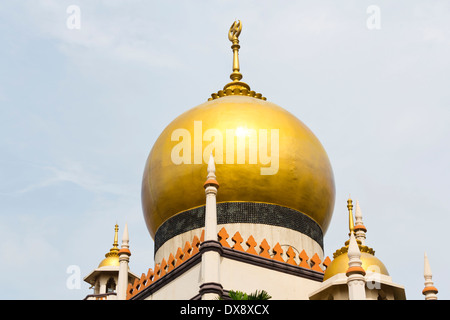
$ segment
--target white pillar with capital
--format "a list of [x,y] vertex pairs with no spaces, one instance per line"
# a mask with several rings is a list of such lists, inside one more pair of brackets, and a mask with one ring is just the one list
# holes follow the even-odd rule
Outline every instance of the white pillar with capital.
[[118,277],[117,296],[117,300],[126,300],[126,292],[128,285],[128,280],[129,258],[131,254],[129,247],[129,238],[127,224],[125,224],[122,240],[122,245],[119,251],[119,273]]
[[425,300],[437,300],[437,295],[438,291],[434,285],[434,283],[432,279],[432,274],[431,269],[428,258],[426,252],[424,255],[424,271],[425,287],[422,292],[425,297]]
[[349,294],[349,300],[366,300],[365,285],[365,271],[362,267],[362,262],[360,258],[361,254],[360,250],[357,243],[355,236],[351,229],[349,245],[348,249],[349,267],[346,273],[347,277],[347,282]]
[[213,300],[218,298],[218,296],[222,294],[223,289],[220,283],[220,260],[222,248],[217,238],[217,214],[216,197],[219,185],[216,179],[214,159],[211,153],[207,170],[208,173],[206,181],[204,184],[206,198],[205,213],[205,237],[200,247],[200,251],[202,255],[202,283],[200,286],[200,293],[202,297],[202,300]]

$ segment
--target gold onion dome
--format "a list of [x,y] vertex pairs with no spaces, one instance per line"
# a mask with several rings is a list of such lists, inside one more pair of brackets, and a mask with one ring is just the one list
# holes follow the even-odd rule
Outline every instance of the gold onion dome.
[[335,192],[333,172],[327,155],[319,140],[301,121],[284,109],[250,90],[248,85],[240,81],[242,77],[239,71],[238,52],[238,39],[242,26],[240,22],[234,22],[230,30],[229,38],[232,43],[233,55],[233,72],[230,77],[232,81],[206,102],[195,107],[181,114],[166,127],[156,141],[148,157],[143,175],[142,190],[142,203],[145,220],[149,231],[154,240],[158,229],[168,220],[187,211],[204,206],[205,198],[202,188],[206,175],[206,168],[211,151],[213,153],[216,165],[216,174],[220,183],[220,190],[217,197],[218,206],[225,203],[259,203],[289,208],[292,217],[303,214],[313,220],[324,234],[329,224],[334,206]]
[[115,233],[113,246],[108,253],[105,254],[105,258],[101,261],[98,267],[102,267],[119,266],[119,256],[118,235],[118,226],[116,223],[115,228]]
[[[375,251],[371,248],[362,244],[360,240],[356,240],[361,254],[360,258],[362,262],[361,266],[367,274],[368,270],[369,271],[389,276],[388,270],[381,260],[375,257]],[[342,273],[346,273],[349,267],[349,258],[348,256],[349,240],[347,240],[342,248],[335,251],[332,261],[325,271],[323,281],[325,281],[330,278],[337,274]],[[352,200],[349,198],[347,202],[348,203],[347,207],[349,212],[349,226],[350,234],[355,232],[355,227],[353,221],[353,215],[352,211],[353,207]]]

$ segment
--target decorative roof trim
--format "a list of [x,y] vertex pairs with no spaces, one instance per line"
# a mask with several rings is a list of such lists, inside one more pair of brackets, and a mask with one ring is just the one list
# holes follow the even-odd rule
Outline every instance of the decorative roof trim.
[[[297,256],[291,246],[286,252],[286,259],[282,255],[284,251],[278,242],[272,249],[268,244],[266,239],[263,239],[258,247],[254,237],[250,236],[245,243],[245,249],[242,244],[245,241],[237,231],[231,239],[235,243],[231,246],[228,241],[229,235],[224,227],[218,232],[218,241],[208,241],[217,244],[209,247],[218,247],[221,256],[231,259],[303,277],[317,281],[322,281],[325,270],[331,261],[327,256],[322,262],[316,252],[310,259],[304,250]],[[203,251],[201,244],[204,243],[204,229],[200,238],[195,235],[192,242],[187,241],[183,249],[179,247],[175,255],[171,254],[166,262],[165,258],[159,263],[155,264],[154,271],[150,268],[147,274],[142,274],[140,279],[136,279],[133,284],[129,284],[127,290],[127,299],[143,299],[180,275],[193,266],[201,261],[201,254],[197,254]],[[295,262],[297,257],[300,263]]]

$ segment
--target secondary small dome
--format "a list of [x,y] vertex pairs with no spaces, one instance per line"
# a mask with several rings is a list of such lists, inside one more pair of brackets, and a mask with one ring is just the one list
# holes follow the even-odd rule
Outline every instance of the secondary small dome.
[[[383,262],[372,254],[367,252],[361,252],[361,256],[360,258],[362,262],[362,268],[367,272],[369,271],[385,275],[389,275],[388,271]],[[347,253],[343,253],[334,259],[327,268],[324,275],[323,282],[335,275],[341,273],[345,274],[349,267],[349,259]]]
[[119,266],[119,258],[118,253],[117,255],[109,256],[102,260],[101,262],[98,266],[100,269],[100,267],[109,266]]
[[[375,255],[375,251],[371,248],[365,245],[361,240],[357,239],[358,246],[361,253],[360,259],[362,263],[361,267],[365,270],[366,274],[368,271],[389,276],[388,270],[382,262]],[[333,259],[325,271],[323,281],[325,281],[335,275],[341,273],[346,273],[349,267],[348,249],[350,240],[347,240],[342,248],[336,250],[333,255]],[[362,217],[358,202],[356,204],[356,210],[355,215],[357,224],[355,225],[353,217],[353,202],[350,197],[347,201],[347,206],[349,214],[349,230],[350,234],[355,234],[359,237],[358,233],[363,233],[364,235],[361,239],[365,239],[365,233],[367,230],[362,222]]]

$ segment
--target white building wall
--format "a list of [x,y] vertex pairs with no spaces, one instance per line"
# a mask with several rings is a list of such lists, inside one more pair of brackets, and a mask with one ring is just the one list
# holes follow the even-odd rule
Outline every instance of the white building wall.
[[196,296],[199,292],[199,287],[201,283],[201,263],[197,263],[197,264],[172,281],[168,283],[157,291],[145,298],[147,300],[188,300]]
[[315,290],[320,287],[321,282],[270,269],[255,265],[225,258],[221,259],[221,280],[224,290],[242,291],[246,293],[251,293],[257,290],[265,290],[271,295],[273,300],[309,300],[308,293]]
[[[220,257],[220,280],[224,290],[242,291],[247,293],[251,293],[257,290],[264,290],[268,292],[274,300],[305,300],[309,299],[309,293],[316,290],[320,287],[321,282],[270,269],[260,266],[227,258]],[[160,288],[159,290],[148,296],[144,299],[158,300],[162,299],[183,300],[191,299],[199,294],[199,288],[201,284],[202,264],[198,263],[169,283]]]

